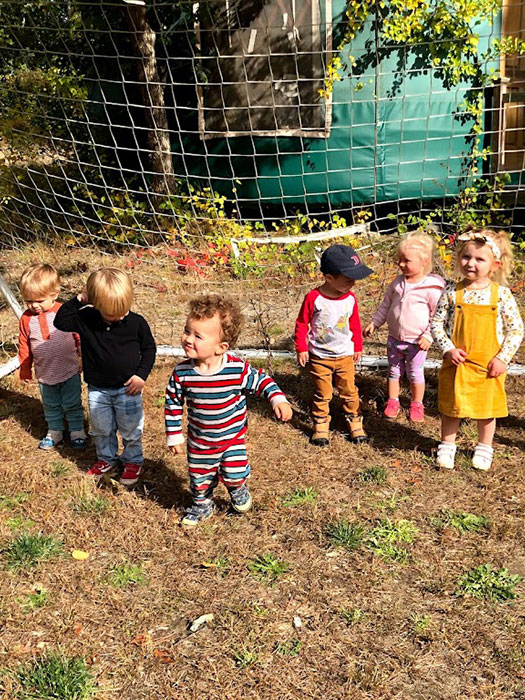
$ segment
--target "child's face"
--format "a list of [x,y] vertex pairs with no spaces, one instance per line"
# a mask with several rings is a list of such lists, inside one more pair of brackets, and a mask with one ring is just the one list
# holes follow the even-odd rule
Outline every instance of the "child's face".
[[127,314],[123,316],[109,315],[99,310],[99,312],[104,321],[110,323],[116,323],[122,320]]
[[24,302],[30,312],[36,315],[49,311],[52,307],[57,299],[58,293],[48,294],[50,293],[35,293],[25,295]]
[[425,268],[427,261],[420,250],[409,248],[404,248],[399,251],[398,264],[401,272],[407,279],[416,278],[424,274]]
[[471,283],[488,281],[500,265],[500,261],[496,261],[491,250],[488,245],[471,241],[466,244],[462,250],[458,261],[461,274],[462,274],[466,281]]
[[228,343],[224,342],[222,338],[220,315],[216,314],[210,318],[196,319],[190,316],[187,319],[186,324],[181,339],[182,346],[187,357],[191,359],[202,360],[207,360],[223,354],[228,348]]
[[347,293],[353,288],[355,284],[355,280],[349,278],[341,274],[335,275],[325,274],[325,284],[330,292],[335,294],[342,295]]

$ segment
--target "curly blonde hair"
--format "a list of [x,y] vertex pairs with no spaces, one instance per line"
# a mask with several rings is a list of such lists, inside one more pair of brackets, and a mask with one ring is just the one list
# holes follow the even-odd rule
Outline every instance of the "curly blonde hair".
[[[507,285],[512,271],[513,263],[513,253],[512,244],[509,235],[503,230],[496,231],[491,229],[480,229],[467,232],[474,237],[472,240],[459,241],[455,251],[456,272],[459,272],[459,260],[465,246],[469,243],[474,242],[478,242],[480,246],[485,245],[483,237],[491,238],[500,250],[500,264],[491,275],[491,279],[500,284]],[[479,240],[475,239],[476,233],[480,236]]]
[[398,254],[405,250],[410,249],[416,250],[424,263],[424,273],[429,274],[433,268],[433,260],[436,247],[436,243],[432,236],[424,231],[416,230],[405,235],[400,241],[398,245]]
[[198,320],[214,318],[215,314],[219,316],[221,327],[221,340],[228,343],[229,347],[235,347],[244,324],[244,317],[239,306],[233,299],[215,294],[210,294],[191,300],[189,304],[189,317]]

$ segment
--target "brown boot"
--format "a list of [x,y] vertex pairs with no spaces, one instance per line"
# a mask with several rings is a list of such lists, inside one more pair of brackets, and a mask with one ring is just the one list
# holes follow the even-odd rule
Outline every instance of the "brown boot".
[[314,422],[314,428],[312,436],[310,440],[311,444],[318,446],[327,446],[329,443],[329,432],[330,418],[322,422]]
[[368,437],[363,427],[362,416],[360,415],[356,416],[348,415],[347,414],[346,419],[351,441],[357,443],[363,443],[368,441]]

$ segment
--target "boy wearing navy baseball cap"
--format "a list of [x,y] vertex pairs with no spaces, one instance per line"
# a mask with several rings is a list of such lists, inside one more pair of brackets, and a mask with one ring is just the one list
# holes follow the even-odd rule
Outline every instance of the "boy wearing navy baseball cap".
[[306,294],[296,321],[295,334],[295,345],[299,364],[303,367],[308,365],[314,384],[314,395],[312,413],[314,426],[311,443],[318,446],[325,446],[329,444],[330,404],[335,386],[343,403],[343,408],[351,440],[357,443],[365,442],[368,438],[363,427],[358,391],[355,385],[355,365],[362,357],[362,332],[357,301],[352,289],[356,280],[362,280],[374,272],[362,262],[354,249],[348,245],[337,244],[329,247],[322,254],[320,268],[324,276],[324,284]]

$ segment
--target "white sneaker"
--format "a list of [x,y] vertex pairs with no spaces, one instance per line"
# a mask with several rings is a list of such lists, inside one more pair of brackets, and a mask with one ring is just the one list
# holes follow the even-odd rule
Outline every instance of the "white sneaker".
[[450,470],[454,468],[454,463],[456,451],[456,447],[455,443],[445,442],[441,442],[438,447],[437,454],[437,465],[441,468],[448,469]]
[[489,445],[478,443],[475,448],[473,457],[472,462],[472,466],[476,469],[480,470],[485,471],[489,470],[491,466],[494,452],[493,448]]

